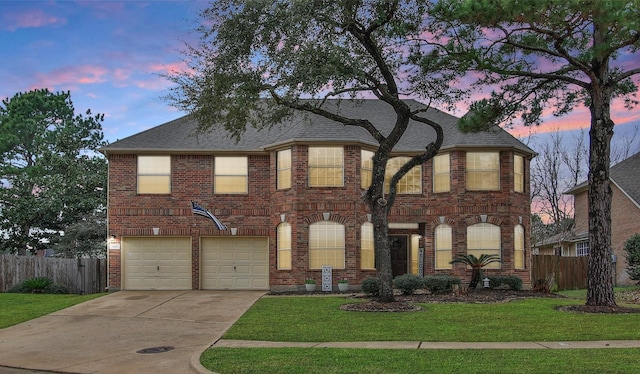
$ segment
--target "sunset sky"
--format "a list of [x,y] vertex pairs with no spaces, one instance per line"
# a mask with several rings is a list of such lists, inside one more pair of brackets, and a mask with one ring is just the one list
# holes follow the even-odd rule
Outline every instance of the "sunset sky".
[[[89,108],[94,113],[105,113],[103,128],[106,140],[111,142],[179,117],[185,114],[170,106],[163,98],[171,84],[159,74],[184,67],[180,51],[188,41],[193,41],[197,36],[190,32],[196,25],[199,11],[207,6],[207,2],[194,0],[174,1],[34,1],[30,0],[14,1],[0,0],[0,99],[6,99],[18,93],[38,88],[47,88],[52,91],[70,91],[76,111],[84,113]],[[585,108],[560,119],[550,118],[538,132],[588,126],[588,114]],[[629,111],[622,109],[620,103],[615,103],[613,117],[617,124],[632,122],[640,124],[640,108]],[[453,114],[462,116],[467,105],[461,104],[462,110]],[[515,136],[521,136],[527,132],[514,131]]]

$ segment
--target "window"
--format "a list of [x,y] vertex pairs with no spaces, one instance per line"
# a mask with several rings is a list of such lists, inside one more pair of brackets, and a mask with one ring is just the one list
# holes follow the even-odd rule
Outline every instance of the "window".
[[433,193],[446,192],[450,191],[450,158],[449,154],[445,154],[441,155],[436,155],[433,159]]
[[374,246],[373,231],[373,227],[372,223],[366,222],[361,227],[361,269],[375,269],[375,257]]
[[214,193],[219,194],[227,194],[242,193],[246,194],[248,191],[248,162],[247,157],[215,157],[215,172]]
[[343,187],[343,147],[309,147],[309,186],[314,187]]
[[[413,234],[411,235],[410,256],[410,267],[409,274],[420,275],[420,260],[424,260],[420,258],[420,241],[422,237],[421,235]],[[424,267],[423,272],[424,274]]]
[[[478,259],[482,254],[502,256],[501,255],[500,247],[501,249],[500,229],[498,226],[487,223],[479,223],[468,227],[467,228],[467,254],[473,255]],[[488,269],[500,269],[500,263],[492,263],[484,267]]]
[[434,232],[435,246],[435,269],[451,269],[453,265],[449,263],[452,259],[452,227],[446,224],[441,224],[436,227]]
[[291,188],[291,171],[292,165],[291,152],[291,148],[286,150],[278,151],[277,154],[277,189],[284,189]]
[[588,256],[589,254],[589,242],[587,241],[583,242],[580,242],[576,243],[576,256]]
[[516,225],[514,228],[514,267],[517,269],[525,269],[524,242],[524,229],[522,225]]
[[140,194],[169,194],[171,191],[171,160],[170,156],[138,156],[137,161],[137,192]]
[[466,186],[468,190],[499,190],[499,152],[468,152],[466,155]]
[[291,239],[291,225],[287,223],[282,223],[278,225],[277,232],[277,264],[278,270],[291,270],[292,266]]
[[368,189],[370,186],[372,181],[373,167],[373,160],[374,152],[366,150],[361,150],[361,169],[360,173],[361,181],[361,189]]
[[[417,165],[401,178],[397,185],[397,193],[402,194],[417,194],[421,193],[422,187],[421,165]],[[373,165],[373,160],[374,152],[363,150],[361,152],[361,188],[366,189],[372,184]],[[384,187],[385,193],[388,193],[391,178],[402,166],[411,159],[408,157],[395,157],[387,161],[385,173],[385,183]]]
[[514,192],[524,192],[524,157],[520,155],[514,155]]
[[[417,165],[404,175],[399,181],[397,185],[397,194],[420,194],[422,189],[421,179],[422,181],[421,172],[421,165]],[[393,175],[405,164],[412,158],[408,157],[395,157],[387,161],[385,176],[385,183],[384,188],[385,192],[389,191],[390,182]]]
[[310,269],[320,269],[325,265],[329,265],[336,269],[345,269],[345,232],[344,225],[338,223],[327,221],[321,221],[309,225],[309,262]]

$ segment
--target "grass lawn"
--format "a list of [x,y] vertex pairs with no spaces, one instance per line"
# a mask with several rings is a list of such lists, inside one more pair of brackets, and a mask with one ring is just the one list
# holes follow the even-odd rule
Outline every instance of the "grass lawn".
[[[500,304],[421,304],[424,310],[417,312],[395,313],[348,312],[337,309],[341,304],[356,301],[338,297],[266,297],[261,299],[230,328],[223,338],[253,340],[315,342],[344,341],[558,341],[585,340],[640,340],[640,314],[613,315],[572,313],[554,310],[556,306],[585,303],[582,294],[577,294],[578,299],[529,299]],[[638,372],[637,364],[640,360],[640,349],[496,350],[397,350],[318,348],[211,348],[200,357],[203,365],[211,370],[222,374],[239,373],[421,373],[567,373],[623,373]]]
[[4,328],[30,320],[71,306],[89,300],[105,295],[105,293],[86,295],[62,294],[31,294],[9,293],[0,293],[0,329]]
[[621,374],[638,373],[638,363],[640,359],[640,349],[634,349],[509,350],[389,350],[367,349],[299,348],[214,348],[206,351],[201,358],[203,365],[214,372],[222,374],[256,373],[267,374],[285,374],[296,373],[313,374],[350,373],[384,374],[391,373],[460,373],[471,374],[475,373],[500,374],[553,373],[594,374],[617,373]]
[[520,300],[507,303],[477,304],[451,303],[420,304],[424,310],[416,312],[383,313],[342,311],[338,309],[341,304],[356,301],[338,297],[266,297],[261,299],[228,330],[223,338],[230,339],[279,341],[318,342],[341,341],[456,341],[471,342],[494,341],[502,342],[515,341],[568,341],[575,340],[640,339],[640,314],[587,314],[566,312],[554,310],[556,306],[583,303],[585,301],[545,298]]

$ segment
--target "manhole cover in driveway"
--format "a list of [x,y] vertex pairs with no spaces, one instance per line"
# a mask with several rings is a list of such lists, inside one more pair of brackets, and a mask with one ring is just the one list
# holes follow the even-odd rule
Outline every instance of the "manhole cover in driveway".
[[137,351],[136,353],[145,354],[151,354],[162,353],[170,351],[174,349],[175,349],[175,347],[169,346],[161,346],[159,347],[154,347],[142,349]]

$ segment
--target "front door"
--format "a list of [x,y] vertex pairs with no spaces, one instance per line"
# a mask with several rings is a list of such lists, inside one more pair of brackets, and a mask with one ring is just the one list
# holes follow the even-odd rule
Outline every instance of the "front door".
[[407,236],[390,236],[389,239],[390,242],[391,260],[392,273],[393,277],[399,276],[407,273],[408,262],[408,243]]

